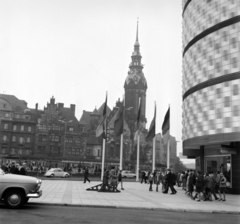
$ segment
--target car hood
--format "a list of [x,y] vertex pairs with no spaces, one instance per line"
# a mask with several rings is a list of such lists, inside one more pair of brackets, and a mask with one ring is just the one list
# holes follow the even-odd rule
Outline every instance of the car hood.
[[5,174],[0,176],[0,182],[4,181],[5,182],[14,183],[18,182],[19,183],[36,183],[37,179],[38,178],[23,175],[9,174]]

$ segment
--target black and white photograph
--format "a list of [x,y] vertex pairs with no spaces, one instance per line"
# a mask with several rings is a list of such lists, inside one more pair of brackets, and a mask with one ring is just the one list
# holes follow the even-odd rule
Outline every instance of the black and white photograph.
[[38,224],[84,223],[93,224],[117,223],[122,224],[160,223],[179,224],[216,224],[240,224],[240,0],[0,0],[0,223],[13,224],[33,223]]

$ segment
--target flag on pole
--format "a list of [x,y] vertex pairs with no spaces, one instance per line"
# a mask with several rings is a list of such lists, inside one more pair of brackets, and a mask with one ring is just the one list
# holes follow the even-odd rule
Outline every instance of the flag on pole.
[[107,112],[107,96],[106,94],[106,98],[103,111],[103,116],[101,121],[99,125],[96,130],[96,137],[100,137],[101,135],[105,140],[106,138],[106,133],[105,135],[106,130],[104,129],[106,129],[106,125],[105,122],[106,124]]
[[123,128],[124,122],[123,118],[124,106],[124,99],[119,109],[118,110],[116,117],[116,119],[114,123],[114,127],[115,137],[117,137],[121,135],[122,133],[123,135]]
[[155,136],[156,122],[156,106],[155,104],[154,117],[152,121],[150,126],[149,131],[145,139],[147,141],[151,141]]
[[164,144],[167,144],[168,141],[170,136],[170,106],[165,116],[164,121],[162,125],[162,134],[164,142]]
[[139,106],[138,110],[137,123],[137,131],[135,133],[134,140],[137,140],[137,137],[139,133],[140,129],[140,124],[141,110],[141,98],[139,98]]

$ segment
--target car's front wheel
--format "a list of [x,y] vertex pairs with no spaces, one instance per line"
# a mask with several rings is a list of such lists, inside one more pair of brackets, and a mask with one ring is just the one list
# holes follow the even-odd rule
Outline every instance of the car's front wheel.
[[5,193],[4,198],[4,202],[7,207],[12,208],[18,208],[22,206],[26,200],[26,198],[24,194],[21,190],[15,189],[17,190],[12,189],[14,190],[10,190]]

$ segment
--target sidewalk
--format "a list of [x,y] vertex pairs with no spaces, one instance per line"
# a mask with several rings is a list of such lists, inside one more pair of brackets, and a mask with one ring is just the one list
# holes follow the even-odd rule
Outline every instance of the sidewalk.
[[226,202],[218,201],[205,201],[198,202],[190,199],[180,187],[175,187],[178,193],[174,195],[164,194],[160,191],[159,193],[155,191],[156,186],[154,184],[153,187],[154,191],[150,192],[148,184],[144,184],[133,182],[129,182],[123,183],[125,190],[122,190],[121,193],[106,193],[94,191],[86,191],[86,189],[95,185],[100,184],[100,182],[83,183],[82,181],[51,180],[50,180],[43,180],[41,188],[43,191],[42,197],[35,199],[30,199],[29,202],[33,204],[44,204],[76,206],[108,207],[115,208],[150,209],[160,209],[190,212],[224,213],[240,214],[240,195],[226,195]]

